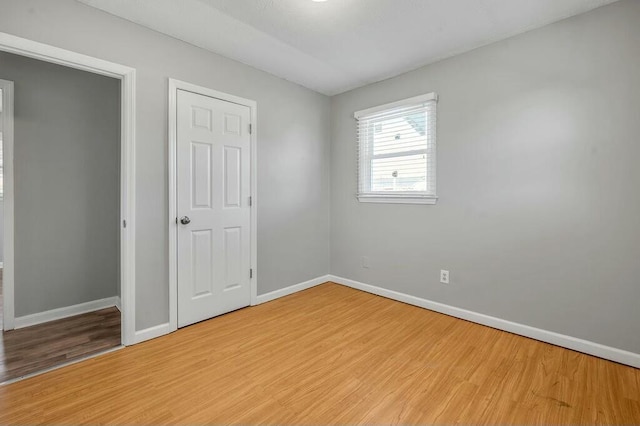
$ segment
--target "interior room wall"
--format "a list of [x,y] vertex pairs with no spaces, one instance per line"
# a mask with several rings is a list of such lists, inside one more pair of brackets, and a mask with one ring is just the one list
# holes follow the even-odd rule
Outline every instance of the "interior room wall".
[[[640,353],[640,323],[638,313],[640,265],[640,197],[639,184],[640,132],[640,2],[628,0],[614,4],[332,98],[331,272],[335,275],[481,313],[635,352]],[[356,142],[355,111],[429,92],[438,92],[438,205],[360,204],[356,198]],[[439,284],[439,269],[450,270],[451,285]],[[369,257],[370,269],[362,268],[362,256]]]
[[120,84],[119,80],[7,53],[0,51],[0,79],[14,81],[14,259],[15,316],[19,317],[115,296],[119,285],[118,265],[119,213],[120,114]]
[[[2,198],[0,201],[0,242],[4,241],[4,201]],[[0,245],[0,263],[2,263],[4,258],[4,247],[1,243]]]
[[[168,321],[167,140],[167,77],[172,77],[258,101],[258,289],[260,295],[328,273],[634,352],[640,352],[640,330],[634,302],[638,299],[640,194],[635,188],[640,172],[635,163],[638,153],[640,87],[636,78],[640,55],[640,2],[627,0],[427,66],[407,74],[337,96],[331,99],[257,70],[69,0],[1,0],[0,31],[128,65],[138,70],[137,141],[136,328],[140,330]],[[440,94],[438,114],[438,204],[434,206],[359,204],[356,199],[356,156],[354,111],[431,91]],[[451,285],[438,283],[439,269],[451,270]],[[362,256],[369,257],[370,269],[362,268]]]
[[258,177],[257,197],[258,237],[258,293],[262,294],[325,275],[329,269],[329,98],[256,69],[209,52],[71,0],[0,0],[0,31],[136,68],[137,72],[136,207],[136,329],[140,330],[168,322],[168,250],[167,79],[174,78],[257,101],[258,107]]
[[[0,197],[0,260],[0,264],[2,264],[4,259],[4,246],[1,242],[4,241],[4,199]],[[2,143],[2,139],[0,136],[0,144]],[[0,91],[0,95],[2,93],[1,89]]]

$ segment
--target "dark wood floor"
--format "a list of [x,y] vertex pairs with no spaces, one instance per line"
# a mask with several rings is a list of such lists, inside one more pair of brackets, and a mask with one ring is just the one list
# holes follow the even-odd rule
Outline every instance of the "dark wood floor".
[[[3,332],[0,341],[0,383],[43,370],[119,346],[121,342],[120,329],[120,312],[114,307],[21,329]],[[0,330],[2,330],[2,276],[0,271]]]

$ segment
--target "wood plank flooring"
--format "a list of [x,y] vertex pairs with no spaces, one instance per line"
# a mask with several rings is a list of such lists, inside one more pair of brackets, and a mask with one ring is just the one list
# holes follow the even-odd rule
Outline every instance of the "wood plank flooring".
[[2,332],[2,294],[1,290],[2,286],[0,282],[0,383],[43,370],[119,346],[121,341],[120,332],[120,312],[114,307],[12,331]]
[[640,370],[625,366],[329,283],[281,299],[231,313],[153,340],[0,388],[0,424],[86,424],[93,423],[134,424],[180,423],[184,424],[223,423],[246,424],[423,424],[427,423],[504,424],[640,424]]

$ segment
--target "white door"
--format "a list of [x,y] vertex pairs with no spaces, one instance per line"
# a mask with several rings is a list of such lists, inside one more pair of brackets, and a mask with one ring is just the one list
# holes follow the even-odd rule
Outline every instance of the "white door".
[[177,163],[178,263],[178,326],[181,327],[250,305],[251,294],[250,283],[250,107],[244,106],[178,89],[177,94]]

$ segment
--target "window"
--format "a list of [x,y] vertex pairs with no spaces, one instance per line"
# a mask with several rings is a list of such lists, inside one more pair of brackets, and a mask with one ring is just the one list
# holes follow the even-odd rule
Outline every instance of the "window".
[[413,204],[435,204],[437,199],[436,192],[436,111],[437,95],[432,93],[360,111],[354,114],[357,121],[358,139],[358,199],[363,202],[408,203]]

